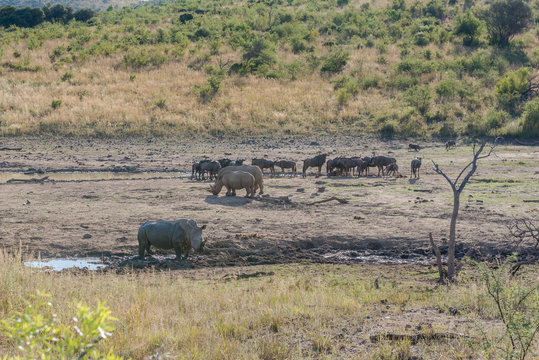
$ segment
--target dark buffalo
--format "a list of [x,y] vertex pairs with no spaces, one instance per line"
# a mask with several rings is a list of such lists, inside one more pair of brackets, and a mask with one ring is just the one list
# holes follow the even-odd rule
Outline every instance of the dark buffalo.
[[396,159],[394,158],[383,156],[375,156],[371,158],[371,160],[370,165],[374,165],[374,166],[378,167],[378,176],[380,176],[380,172],[382,172],[382,176],[386,175],[385,174],[384,167],[386,167],[391,164],[396,163]]
[[414,159],[411,162],[411,177],[419,178],[419,170],[421,166],[421,162],[422,158],[419,157]]
[[448,141],[447,141],[445,145],[446,149],[446,151],[450,149],[451,148],[455,148],[456,146],[456,142],[454,140],[450,140]]
[[275,165],[281,168],[282,173],[284,174],[284,169],[291,169],[292,174],[295,175],[296,175],[296,163],[292,161],[281,160],[275,162]]
[[409,149],[417,151],[420,151],[421,150],[421,146],[416,144],[409,144]]
[[252,161],[251,165],[254,165],[259,167],[262,171],[262,173],[265,168],[268,168],[273,176],[275,175],[275,171],[274,167],[275,165],[274,161],[272,161],[264,159],[260,159],[254,158]]
[[321,174],[321,169],[324,164],[326,161],[327,154],[321,154],[311,158],[305,159],[304,162],[303,167],[303,171],[302,173],[303,177],[306,177],[306,170],[310,167],[317,167],[318,169],[318,176],[322,175]]
[[219,163],[222,169],[223,168],[229,166],[230,166],[230,165],[232,161],[233,160],[226,158],[217,160]]
[[385,170],[387,176],[394,176],[398,174],[398,165],[395,163],[388,165]]
[[206,162],[200,165],[200,170],[202,177],[203,181],[204,180],[204,176],[207,171],[210,180],[211,180],[216,177],[221,167],[220,163],[217,161],[212,161],[210,162]]
[[192,174],[191,179],[195,178],[200,179],[201,171],[201,165],[205,163],[210,162],[210,160],[202,160],[198,162],[194,162],[192,165]]

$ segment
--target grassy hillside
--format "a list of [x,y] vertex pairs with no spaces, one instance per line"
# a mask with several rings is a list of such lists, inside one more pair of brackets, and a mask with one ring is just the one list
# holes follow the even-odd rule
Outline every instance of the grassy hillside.
[[100,136],[197,133],[276,134],[328,132],[333,133],[355,133],[378,132],[387,136],[471,136],[494,135],[539,136],[539,102],[531,96],[520,99],[539,65],[538,2],[530,3],[532,15],[528,27],[511,38],[508,44],[495,44],[481,15],[489,5],[482,1],[328,0],[193,1],[182,0],[102,12],[89,22],[45,23],[29,29],[0,29],[0,133],[5,134],[49,133]]
[[19,7],[42,7],[48,4],[54,5],[55,4],[61,4],[65,6],[69,6],[75,9],[79,9],[88,8],[96,10],[104,10],[111,6],[114,8],[121,8],[125,6],[136,5],[142,2],[139,0],[0,0],[0,6],[12,5]]

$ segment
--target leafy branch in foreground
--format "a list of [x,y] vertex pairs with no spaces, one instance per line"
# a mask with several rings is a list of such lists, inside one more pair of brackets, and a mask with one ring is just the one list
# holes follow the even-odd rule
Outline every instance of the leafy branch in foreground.
[[76,316],[72,318],[72,324],[63,324],[54,312],[52,303],[49,301],[50,295],[42,292],[31,296],[32,301],[27,301],[27,306],[24,312],[15,315],[0,322],[0,329],[16,346],[21,354],[14,357],[4,356],[2,360],[13,359],[40,359],[44,360],[61,359],[96,359],[117,360],[122,359],[112,353],[112,349],[105,354],[100,352],[96,345],[101,341],[112,335],[114,328],[112,324],[115,318],[111,317],[111,312],[104,303],[98,303],[97,307],[93,310],[79,302],[76,306]]
[[539,283],[533,281],[530,285],[525,279],[511,276],[513,264],[517,259],[513,256],[498,264],[496,269],[491,268],[488,263],[481,263],[477,265],[483,282],[486,287],[486,296],[492,300],[504,326],[503,334],[498,338],[491,341],[487,336],[484,345],[488,348],[494,348],[504,353],[506,359],[516,359],[523,360],[527,358],[533,347],[534,340],[539,330]]

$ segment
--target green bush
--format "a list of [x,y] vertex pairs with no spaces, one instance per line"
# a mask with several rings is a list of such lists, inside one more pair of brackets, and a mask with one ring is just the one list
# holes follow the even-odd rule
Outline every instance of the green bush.
[[511,113],[517,113],[520,107],[522,94],[523,95],[529,87],[529,80],[531,73],[531,69],[524,67],[508,73],[502,78],[497,81],[496,88],[496,93],[499,104],[505,109]]
[[531,8],[522,0],[496,0],[491,4],[489,8],[483,11],[481,15],[486,24],[487,29],[491,43],[503,46],[508,45],[511,38],[525,29],[532,20],[533,17]]
[[362,88],[366,90],[372,87],[373,88],[378,88],[382,82],[382,78],[378,75],[370,75],[372,76],[368,76],[363,79],[361,84]]
[[409,88],[418,84],[418,80],[417,77],[412,76],[405,74],[397,74],[399,75],[394,75],[389,81],[387,85],[389,87],[394,88],[398,90],[405,90]]
[[408,58],[401,61],[397,66],[397,70],[401,72],[406,72],[412,75],[417,76],[427,73],[431,73],[435,70],[432,62],[420,59],[414,58]]
[[408,105],[413,107],[417,109],[421,114],[425,114],[425,113],[429,108],[431,104],[432,97],[432,93],[429,86],[418,87],[420,86],[414,86],[406,91],[404,94],[404,99]]
[[522,132],[523,137],[532,137],[536,138],[539,137],[539,100],[535,100],[529,102],[525,105],[521,120]]
[[456,92],[459,85],[457,81],[453,79],[444,79],[439,82],[435,87],[435,91],[437,95],[440,99],[449,99],[453,98]]
[[151,66],[159,67],[166,62],[166,56],[161,52],[156,49],[138,48],[140,49],[130,49],[126,55],[125,53],[122,63],[125,67],[138,68],[146,67]]
[[219,91],[221,87],[222,83],[224,79],[224,71],[220,70],[209,70],[210,75],[207,81],[204,85],[195,85],[195,90],[197,93],[201,102],[208,103],[212,101]]
[[59,108],[62,104],[62,100],[58,99],[53,99],[51,103],[51,108],[55,110]]
[[534,342],[539,330],[539,288],[538,284],[514,273],[514,265],[518,261],[514,255],[494,267],[487,263],[476,264],[480,274],[482,282],[485,286],[485,291],[478,296],[478,302],[489,303],[497,310],[497,316],[503,324],[501,335],[493,337],[489,334],[483,332],[484,341],[483,345],[487,351],[495,350],[494,357],[498,358],[497,354],[506,359],[517,359],[522,360],[534,358]]
[[510,115],[504,111],[500,111],[492,110],[487,113],[485,123],[486,131],[491,132],[495,135],[496,130],[501,128],[508,123],[511,119]]
[[262,37],[257,37],[244,47],[243,60],[242,65],[246,73],[257,73],[263,76],[268,72],[270,67],[277,62],[276,50],[274,44],[268,40]]
[[469,46],[477,44],[479,37],[481,33],[481,21],[477,17],[476,18],[470,10],[465,13],[458,16],[455,22],[454,26],[454,30],[455,34],[463,37],[463,44]]
[[344,88],[342,88],[337,91],[337,101],[340,106],[342,106],[346,104],[348,102],[352,95]]
[[348,60],[349,56],[348,52],[341,50],[337,50],[327,55],[322,63],[321,70],[322,73],[329,73],[334,74],[342,71]]
[[[94,310],[80,303],[76,305],[76,313],[71,322],[66,324],[61,321],[54,312],[50,299],[50,295],[39,292],[27,302],[25,311],[0,321],[0,332],[4,333],[15,344],[21,355],[9,359],[32,359],[51,360],[88,359],[120,360],[121,358],[115,355],[111,349],[104,353],[97,348],[97,344],[111,336],[114,329],[112,323],[115,319],[111,316],[111,312],[103,303],[99,303]],[[7,360],[8,356],[1,358]]]
[[65,81],[64,82],[69,80],[73,78],[74,75],[73,74],[71,71],[68,71],[64,73],[61,78],[61,81]]
[[397,125],[399,124],[394,121],[388,121],[384,123],[380,129],[380,131],[381,135],[387,137],[391,137],[395,135],[399,126]]
[[440,19],[440,20],[444,18],[445,14],[444,4],[443,4],[441,0],[430,0],[425,6],[424,10],[424,14],[427,16],[431,16]]

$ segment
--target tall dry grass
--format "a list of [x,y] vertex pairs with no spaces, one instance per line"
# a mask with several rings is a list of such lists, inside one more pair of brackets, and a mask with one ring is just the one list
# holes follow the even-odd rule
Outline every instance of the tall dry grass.
[[[409,325],[423,324],[425,331],[460,331],[474,334],[473,323],[463,318],[464,324],[452,321],[450,314],[439,315],[436,321],[430,325],[435,307],[445,312],[450,307],[456,307],[473,316],[492,318],[496,310],[479,300],[477,295],[481,288],[475,281],[447,288],[434,286],[435,269],[405,267],[306,265],[291,265],[250,268],[193,270],[182,272],[130,272],[120,275],[113,272],[57,273],[34,270],[22,265],[24,258],[19,250],[12,253],[2,250],[0,257],[0,316],[5,317],[23,309],[27,296],[40,290],[51,294],[56,311],[62,321],[68,321],[78,301],[94,306],[99,301],[106,301],[117,321],[115,334],[103,346],[113,346],[120,355],[139,359],[158,354],[170,358],[209,359],[252,359],[335,358],[354,356],[361,358],[381,358],[388,351],[414,351],[428,356],[437,353],[442,360],[461,356],[482,357],[479,344],[457,341],[446,343],[397,344],[391,343],[369,344],[369,336],[384,329],[390,331],[405,332]],[[0,337],[0,348],[9,353],[16,353],[5,337]],[[263,275],[244,279],[235,277],[241,273],[253,273],[261,270]],[[379,289],[374,284],[375,278],[379,278]]]

